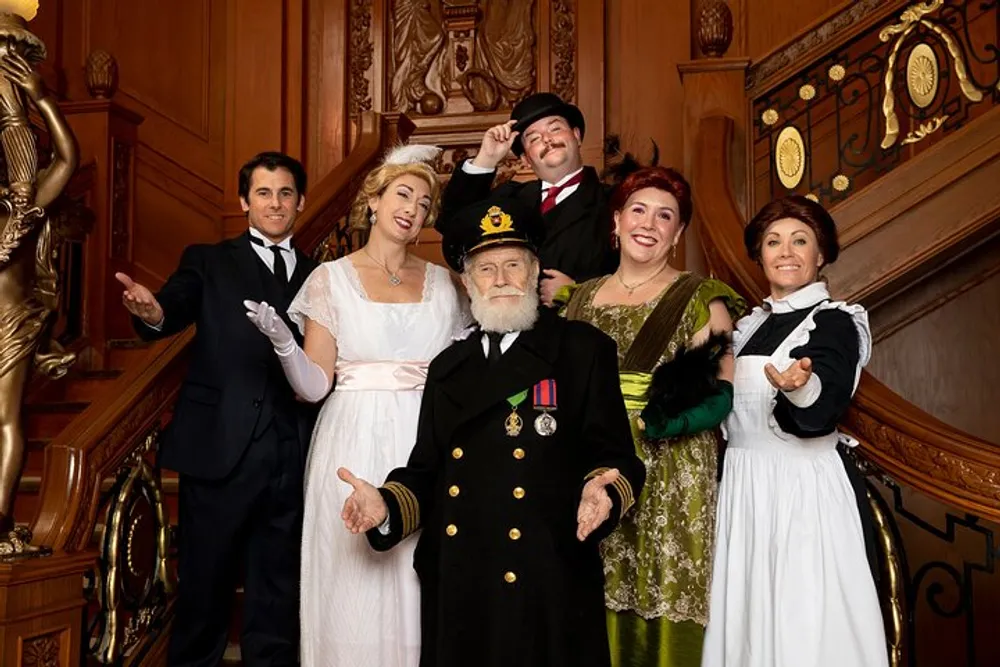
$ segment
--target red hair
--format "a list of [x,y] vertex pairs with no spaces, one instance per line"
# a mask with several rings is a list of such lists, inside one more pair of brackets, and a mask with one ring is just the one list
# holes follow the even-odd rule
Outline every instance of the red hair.
[[630,197],[637,191],[647,188],[654,188],[669,193],[675,197],[679,206],[678,214],[682,225],[686,226],[690,221],[693,211],[690,186],[681,174],[674,169],[658,166],[640,168],[627,176],[616,188],[612,195],[611,206],[613,211],[621,211]]

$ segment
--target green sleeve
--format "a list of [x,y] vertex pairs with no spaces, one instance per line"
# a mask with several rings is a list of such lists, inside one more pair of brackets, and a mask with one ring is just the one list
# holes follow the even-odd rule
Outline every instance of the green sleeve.
[[668,417],[657,405],[647,405],[640,414],[645,427],[645,434],[652,439],[661,439],[693,434],[715,428],[727,417],[732,408],[733,400],[733,386],[730,382],[722,380],[720,384],[720,391],[714,394],[698,405],[682,412],[674,417]]
[[721,300],[726,306],[734,323],[747,311],[747,302],[730,287],[717,279],[710,278],[704,280],[691,300],[689,308],[695,308],[693,332],[699,331],[709,322],[710,316],[709,304],[716,300]]

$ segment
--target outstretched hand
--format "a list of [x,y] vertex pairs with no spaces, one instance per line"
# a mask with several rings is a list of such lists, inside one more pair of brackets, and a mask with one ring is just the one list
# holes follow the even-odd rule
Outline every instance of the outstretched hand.
[[353,475],[348,469],[342,467],[337,470],[337,474],[340,479],[352,486],[354,492],[346,499],[342,512],[342,518],[348,530],[355,534],[366,532],[384,523],[388,515],[388,507],[378,490],[370,483]]
[[127,274],[119,272],[114,276],[125,288],[122,298],[123,304],[130,313],[138,317],[148,325],[155,326],[164,320],[164,311],[151,291],[144,286],[133,281]]
[[764,369],[768,380],[772,386],[781,391],[787,392],[799,389],[807,383],[812,374],[812,363],[808,356],[794,361],[784,372],[779,372],[773,364],[767,364]]
[[290,329],[284,321],[277,313],[273,307],[264,302],[257,303],[251,300],[246,300],[242,303],[247,309],[247,317],[272,343],[277,351],[290,350],[295,343],[294,337]]
[[605,487],[613,483],[619,478],[620,474],[617,469],[610,469],[591,479],[586,483],[583,489],[577,515],[578,524],[577,535],[578,540],[583,541],[605,521],[609,518],[613,503]]

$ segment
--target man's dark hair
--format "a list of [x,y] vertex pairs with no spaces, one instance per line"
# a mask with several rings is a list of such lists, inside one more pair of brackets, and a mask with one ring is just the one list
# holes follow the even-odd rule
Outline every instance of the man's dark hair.
[[298,195],[303,197],[306,191],[307,179],[305,169],[299,161],[281,152],[268,151],[257,154],[242,166],[239,172],[238,183],[238,195],[245,200],[249,200],[250,183],[252,174],[256,168],[262,167],[272,172],[279,168],[284,168],[292,174]]

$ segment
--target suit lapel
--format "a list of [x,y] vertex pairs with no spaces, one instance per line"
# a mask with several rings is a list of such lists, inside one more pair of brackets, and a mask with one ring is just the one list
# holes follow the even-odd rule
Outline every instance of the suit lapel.
[[594,168],[584,166],[583,177],[578,189],[565,200],[549,211],[544,217],[546,225],[546,246],[550,245],[553,239],[580,221],[590,218],[598,207],[602,185]]
[[466,348],[442,379],[442,389],[456,405],[454,429],[458,427],[522,390],[529,389],[541,380],[551,376],[558,351],[562,328],[554,315],[542,313],[534,328],[521,333],[494,368],[489,368],[482,349],[482,335],[477,332],[462,343]]
[[238,269],[238,275],[244,289],[247,298],[257,301],[264,299],[266,294],[261,278],[260,268],[258,265],[261,261],[251,247],[248,231],[230,241],[231,256]]

